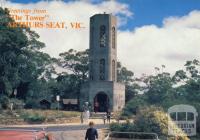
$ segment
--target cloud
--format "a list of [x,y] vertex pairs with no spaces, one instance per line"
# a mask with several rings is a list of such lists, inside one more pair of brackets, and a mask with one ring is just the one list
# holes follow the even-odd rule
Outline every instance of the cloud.
[[187,60],[200,59],[200,26],[200,11],[191,11],[188,15],[181,17],[170,17],[163,20],[163,27],[158,27],[154,25],[148,25],[137,28],[132,31],[120,31],[118,37],[118,44],[119,48],[118,54],[119,58],[126,66],[132,70],[137,74],[146,73],[150,74],[154,72],[154,67],[161,67],[162,64],[166,65],[166,71],[173,73],[177,70],[183,68],[183,66]]
[[[155,25],[146,25],[130,30],[125,31],[123,30],[118,31],[118,60],[129,69],[133,71],[138,76],[144,73],[150,74],[154,72],[154,67],[160,67],[163,63],[166,67],[166,71],[174,73],[177,70],[182,68],[186,60],[190,60],[195,58],[200,59],[200,11],[194,10],[187,15],[180,17],[166,17],[163,21],[163,27],[158,27]],[[114,1],[107,1],[95,4],[88,1],[79,1],[69,2],[53,1],[48,3],[43,1],[37,2],[39,3],[20,4],[8,2],[7,6],[16,8],[45,9],[50,13],[50,20],[72,22],[81,22],[84,24],[85,28],[77,30],[77,29],[56,30],[42,29],[34,29],[41,36],[40,40],[46,43],[47,47],[43,50],[56,58],[59,53],[66,51],[72,48],[79,50],[83,50],[89,48],[89,19],[92,15],[105,12],[114,14],[118,16],[118,25],[129,24],[127,22],[134,14],[130,10],[128,5]]]
[[[50,16],[48,20],[51,21],[66,21],[70,27],[71,22],[82,22],[85,28],[83,29],[73,29],[61,30],[57,29],[53,30],[47,29],[32,29],[39,33],[39,34],[41,38],[39,39],[45,43],[47,47],[43,50],[46,52],[50,54],[55,57],[57,57],[59,53],[66,51],[72,48],[79,50],[83,50],[88,48],[89,46],[89,18],[93,15],[99,13],[112,13],[115,15],[119,14],[121,16],[117,16],[121,19],[120,17],[127,18],[132,16],[132,14],[128,9],[128,5],[120,3],[113,1],[107,1],[97,4],[93,4],[89,2],[79,1],[70,2],[54,1],[48,2],[42,1],[35,3],[23,4],[7,2],[6,6],[10,8],[21,9],[43,9],[47,10]],[[124,24],[119,21],[119,25]]]
[[191,28],[196,28],[200,29],[200,11],[195,10],[191,12],[187,15],[182,17],[172,17],[166,18],[163,22],[163,23],[165,27],[169,27],[184,28],[182,27]]

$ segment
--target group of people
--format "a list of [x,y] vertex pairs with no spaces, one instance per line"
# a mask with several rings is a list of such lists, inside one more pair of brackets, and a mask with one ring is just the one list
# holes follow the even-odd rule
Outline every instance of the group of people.
[[105,125],[107,119],[107,123],[110,123],[111,117],[111,112],[109,110],[103,117],[103,121]]
[[[97,129],[94,128],[94,122],[90,122],[89,125],[89,127],[86,132],[85,136],[85,140],[97,140],[98,138],[98,134]],[[106,121],[106,119],[109,124],[110,122],[111,116],[111,112],[109,111],[104,115],[103,120],[105,125]]]
[[[85,140],[97,140],[98,138],[98,133],[97,129],[94,128],[94,122],[90,121],[92,122],[89,122],[89,127],[86,132],[85,136]],[[90,116],[90,112],[87,103],[84,107],[83,105],[83,111],[81,113],[80,120],[81,118],[81,123],[82,123],[86,122],[87,124]],[[107,119],[107,123],[110,123],[111,117],[111,111],[110,113],[109,109],[103,117],[103,121],[105,125],[106,121]]]
[[[82,125],[85,121],[87,124],[90,117],[90,113],[89,110],[85,110],[84,112],[81,112],[81,116],[80,117]],[[110,124],[111,116],[111,112],[108,111],[103,117],[103,121],[105,125],[106,123],[106,119],[108,124],[109,122]]]

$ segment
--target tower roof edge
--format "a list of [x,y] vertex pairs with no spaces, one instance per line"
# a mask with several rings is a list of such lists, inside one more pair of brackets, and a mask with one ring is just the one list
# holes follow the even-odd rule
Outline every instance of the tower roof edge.
[[[111,12],[110,14],[104,12],[104,13],[95,14],[89,18],[93,18],[99,16],[113,16]],[[115,17],[115,16],[114,15],[114,17]]]

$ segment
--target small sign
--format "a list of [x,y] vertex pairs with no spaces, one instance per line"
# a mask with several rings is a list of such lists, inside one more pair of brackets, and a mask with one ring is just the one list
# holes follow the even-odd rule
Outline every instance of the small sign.
[[58,95],[57,94],[56,99],[59,103],[60,99],[60,96]]

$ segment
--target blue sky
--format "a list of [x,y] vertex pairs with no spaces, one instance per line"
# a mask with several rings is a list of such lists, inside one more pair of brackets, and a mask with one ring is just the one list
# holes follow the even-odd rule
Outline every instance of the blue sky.
[[171,16],[182,16],[187,14],[191,11],[195,9],[200,9],[200,1],[198,0],[119,0],[122,1],[126,1],[128,4],[128,1],[130,6],[131,12],[132,10],[135,15],[134,16],[134,20],[130,20],[129,24],[131,24],[128,26],[134,26],[132,27],[144,25],[155,24],[161,27],[163,18]]
[[[140,27],[144,25],[149,25],[153,24],[159,26],[157,27],[161,27],[164,18],[172,16],[176,16],[180,17],[186,15],[190,12],[194,10],[200,10],[200,0],[116,0],[119,2],[128,4],[129,8],[130,11],[134,13],[133,17],[129,18],[127,24],[121,27],[121,29],[132,29],[136,27]],[[11,0],[12,2],[23,3],[28,3],[32,2],[34,3],[40,1],[38,0]],[[92,3],[98,3],[102,2],[102,0],[91,0]],[[66,2],[73,1],[75,0],[64,0]]]

